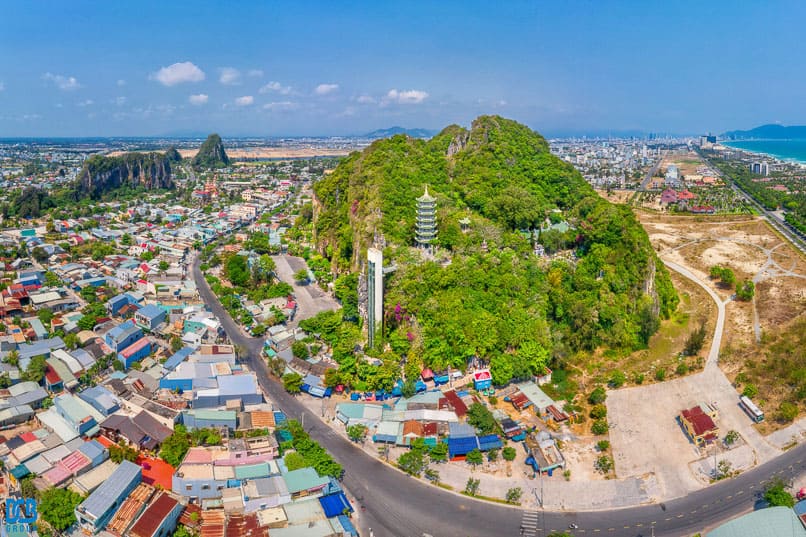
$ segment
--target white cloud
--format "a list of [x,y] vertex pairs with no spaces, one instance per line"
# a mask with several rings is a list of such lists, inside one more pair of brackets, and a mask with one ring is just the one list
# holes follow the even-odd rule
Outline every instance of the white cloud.
[[394,103],[399,104],[420,104],[430,96],[427,92],[419,90],[403,90],[391,89],[383,99],[382,104]]
[[81,107],[85,107],[90,106],[94,104],[94,101],[90,99],[87,99],[87,100],[77,103],[77,106]]
[[377,102],[377,100],[373,97],[369,95],[361,95],[355,99],[360,104],[373,104]]
[[124,96],[120,96],[116,98],[115,99],[114,101],[117,106],[122,106],[127,102],[127,98]]
[[236,85],[240,83],[241,74],[239,70],[231,67],[224,67],[219,70],[220,74],[219,79],[220,84],[229,85]]
[[78,89],[82,86],[75,77],[59,75],[48,72],[41,77],[47,81],[52,82],[60,89],[66,91]]
[[317,86],[314,91],[319,96],[331,94],[339,89],[339,84],[325,83]]
[[122,79],[118,79],[116,83],[118,85],[116,86],[122,87],[126,85],[126,81]]
[[205,73],[193,63],[188,61],[188,62],[175,63],[169,66],[160,68],[157,72],[151,74],[150,78],[156,80],[166,86],[173,86],[181,83],[192,82],[198,82],[205,79]]
[[239,97],[235,99],[235,104],[238,106],[248,106],[253,104],[254,100],[253,96],[249,95],[245,96]]
[[355,115],[357,111],[355,107],[353,106],[347,106],[343,111],[335,115],[335,117],[351,117]]
[[258,69],[250,69],[246,74],[250,77],[259,77],[263,76],[264,72],[262,70]]
[[276,92],[283,95],[287,95],[291,93],[292,89],[290,86],[284,86],[280,83],[276,81],[271,81],[260,88],[259,93],[263,94],[271,92]]
[[204,105],[208,102],[209,98],[207,94],[196,94],[194,95],[190,95],[188,99],[189,103],[196,106]]
[[274,111],[277,110],[290,110],[295,109],[298,107],[297,103],[290,101],[281,101],[279,102],[271,102],[263,105],[263,109]]

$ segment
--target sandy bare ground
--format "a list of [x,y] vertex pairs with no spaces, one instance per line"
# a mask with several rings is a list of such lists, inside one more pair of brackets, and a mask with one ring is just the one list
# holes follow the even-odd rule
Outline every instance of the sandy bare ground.
[[806,313],[806,262],[793,248],[770,229],[761,219],[745,217],[704,219],[687,217],[670,217],[638,212],[638,216],[645,228],[655,249],[666,258],[686,267],[712,287],[725,300],[734,292],[709,279],[709,268],[715,264],[733,269],[738,281],[752,279],[758,288],[754,303],[733,303],[728,306],[730,318],[727,324],[725,343],[734,346],[758,341],[762,332],[775,329]]
[[[227,154],[232,160],[271,159],[298,158],[329,157],[344,156],[349,154],[353,150],[343,149],[319,148],[287,148],[262,147],[258,148],[234,149],[227,149]],[[178,151],[183,158],[192,158],[196,154],[198,150],[191,150],[183,149]]]
[[[323,157],[334,157],[345,156],[357,149],[315,148],[294,148],[272,147],[257,147],[253,148],[238,148],[226,150],[228,156],[234,160],[275,159],[290,159]],[[178,151],[183,158],[191,158],[195,156],[199,149],[180,149]],[[147,152],[145,151],[115,151],[108,153],[108,156],[119,156],[129,152]]]

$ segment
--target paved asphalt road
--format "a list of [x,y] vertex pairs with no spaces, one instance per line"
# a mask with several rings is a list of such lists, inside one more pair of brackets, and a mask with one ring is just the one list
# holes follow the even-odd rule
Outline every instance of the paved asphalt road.
[[647,190],[649,184],[663,161],[664,156],[666,155],[666,151],[662,151],[662,152],[657,161],[653,166],[647,173],[645,177],[642,181],[639,187],[639,190]]
[[[268,396],[291,418],[304,418],[308,432],[341,463],[346,471],[344,482],[347,489],[360,503],[360,530],[363,536],[369,536],[369,527],[375,537],[490,537],[519,536],[524,511],[513,507],[477,501],[431,486],[402,474],[362,451],[320,421],[318,417],[285,391],[277,380],[270,377],[261,354],[263,340],[244,336],[214,296],[202,276],[197,259],[193,266],[193,275],[203,300],[219,318],[231,339],[248,350],[247,361]],[[576,535],[622,536],[626,537],[649,536],[653,527],[656,537],[690,536],[752,509],[765,480],[777,476],[789,480],[806,471],[806,444],[801,444],[768,463],[679,499],[658,504],[608,511],[586,512],[539,512],[536,536],[546,536],[552,531],[564,530],[573,522],[580,527],[572,532]]]
[[[741,195],[753,205],[756,209],[775,229],[781,233],[802,253],[806,253],[806,235],[805,235],[780,218],[774,212],[770,211],[756,200],[752,195],[747,192],[736,182],[730,177],[726,175],[716,166],[712,165],[711,167],[720,177],[729,182],[734,191]],[[701,153],[701,157],[710,164],[710,160]]]

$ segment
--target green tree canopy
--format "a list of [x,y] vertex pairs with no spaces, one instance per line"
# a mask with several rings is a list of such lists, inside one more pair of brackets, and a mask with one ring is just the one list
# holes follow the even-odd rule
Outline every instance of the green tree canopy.
[[74,514],[74,510],[83,499],[82,496],[66,488],[52,488],[46,490],[39,495],[38,510],[39,515],[55,529],[60,532],[66,529],[76,522]]

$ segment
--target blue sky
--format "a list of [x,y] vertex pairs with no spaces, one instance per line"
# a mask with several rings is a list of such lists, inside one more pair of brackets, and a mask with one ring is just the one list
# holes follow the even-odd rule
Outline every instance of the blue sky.
[[494,2],[486,1],[246,2],[176,1],[88,2],[5,2],[0,17],[0,136],[158,135],[216,131],[225,136],[354,134],[396,125],[437,129],[451,123],[467,124],[478,114],[495,113],[516,119],[548,134],[634,130],[683,133],[714,132],[772,122],[806,124],[806,102],[802,92],[806,78],[799,62],[806,54],[801,25],[806,15],[806,4],[795,2]]

